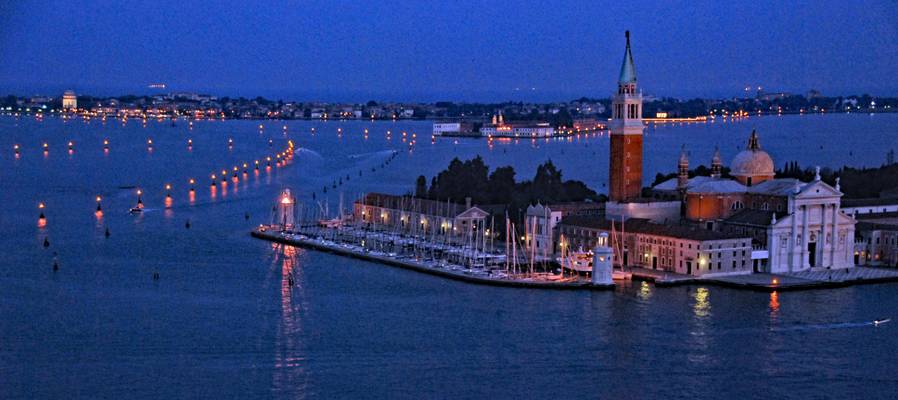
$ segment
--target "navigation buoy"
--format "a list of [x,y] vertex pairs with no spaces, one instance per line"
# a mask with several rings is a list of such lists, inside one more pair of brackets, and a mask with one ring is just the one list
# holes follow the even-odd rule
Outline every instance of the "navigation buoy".
[[172,205],[171,186],[170,184],[165,184],[166,195],[165,202],[165,208],[169,209],[173,206]]
[[96,196],[96,204],[97,202],[96,212],[102,212],[101,200],[102,200],[101,196],[97,195],[99,196]]
[[139,188],[137,191],[137,201],[136,208],[139,209],[143,209],[144,207],[141,196],[142,194],[142,192]]
[[104,234],[106,238],[110,237],[110,232],[108,227],[106,227],[105,232]]
[[50,243],[47,237],[45,237],[43,242],[43,246],[44,248],[48,248],[50,245]]
[[54,272],[58,271],[59,270],[59,266],[58,261],[54,258],[53,264],[52,268]]
[[247,211],[244,216],[245,218],[245,220],[249,220],[250,216]]
[[154,281],[155,280],[159,280],[160,276],[160,275],[158,272],[154,272],[152,277]]
[[191,225],[190,220],[188,219],[185,224],[185,228],[188,229],[190,229]]
[[38,208],[40,212],[38,220],[38,228],[42,228],[46,226],[46,218],[44,213],[43,210],[45,207],[44,203],[39,203]]

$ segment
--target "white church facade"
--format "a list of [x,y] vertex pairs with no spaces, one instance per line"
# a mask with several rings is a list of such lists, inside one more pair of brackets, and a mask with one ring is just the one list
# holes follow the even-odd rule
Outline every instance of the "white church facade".
[[842,192],[816,178],[813,182],[796,187],[795,192],[788,197],[788,209],[789,213],[778,219],[774,216],[767,230],[767,242],[769,273],[786,273],[818,268],[840,269],[854,266],[854,241],[856,220],[840,211],[840,200]]

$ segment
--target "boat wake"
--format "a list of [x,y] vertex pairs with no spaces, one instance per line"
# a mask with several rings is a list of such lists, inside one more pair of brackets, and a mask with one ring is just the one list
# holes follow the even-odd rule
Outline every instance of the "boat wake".
[[315,151],[303,147],[299,147],[301,148],[297,148],[294,152],[299,153],[304,155],[307,154],[317,158],[324,161],[324,157],[319,153]]
[[348,155],[347,158],[352,159],[358,159],[367,158],[373,156],[391,156],[398,151],[390,149],[391,150],[384,150],[372,152],[355,154]]
[[879,326],[891,321],[891,319],[884,319],[861,322],[848,322],[825,324],[818,324],[800,325],[785,327],[778,327],[770,328],[771,332],[809,331],[839,329],[862,328],[862,327]]

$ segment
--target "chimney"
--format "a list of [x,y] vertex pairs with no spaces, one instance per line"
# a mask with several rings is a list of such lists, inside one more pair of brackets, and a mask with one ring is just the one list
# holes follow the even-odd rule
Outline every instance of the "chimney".
[[465,200],[465,204],[466,210],[471,208],[471,197],[466,197]]

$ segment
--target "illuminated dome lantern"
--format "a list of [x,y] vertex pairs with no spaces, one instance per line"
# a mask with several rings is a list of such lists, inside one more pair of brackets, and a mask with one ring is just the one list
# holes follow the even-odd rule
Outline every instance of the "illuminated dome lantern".
[[731,164],[731,175],[739,182],[747,186],[751,186],[774,178],[774,164],[772,159],[769,154],[760,148],[758,137],[754,129],[750,136],[747,149],[742,151],[735,156]]

